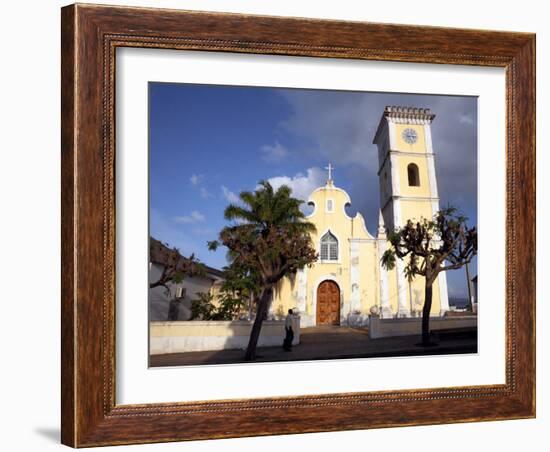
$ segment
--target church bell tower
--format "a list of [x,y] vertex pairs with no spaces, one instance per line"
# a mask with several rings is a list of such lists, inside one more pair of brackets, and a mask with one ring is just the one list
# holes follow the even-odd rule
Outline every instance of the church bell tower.
[[[439,209],[439,201],[432,143],[431,124],[435,117],[429,109],[398,106],[386,106],[373,141],[378,146],[378,170],[380,193],[380,208],[386,229],[390,231],[403,226],[408,219],[432,218]],[[397,260],[399,309],[398,316],[410,316],[410,303],[407,299],[407,283],[404,278],[402,261]],[[441,305],[442,310],[448,309],[447,291],[445,274],[443,271],[438,278],[442,294]]]

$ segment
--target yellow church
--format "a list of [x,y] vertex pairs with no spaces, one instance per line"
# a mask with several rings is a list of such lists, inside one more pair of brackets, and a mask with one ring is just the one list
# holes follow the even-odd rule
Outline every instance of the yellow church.
[[[398,259],[394,270],[383,269],[380,259],[389,244],[386,233],[404,224],[409,219],[430,218],[440,209],[432,143],[431,124],[435,116],[429,109],[391,106],[385,108],[373,140],[378,148],[378,169],[380,200],[379,227],[374,235],[367,230],[363,216],[359,212],[353,218],[348,216],[345,209],[351,202],[349,195],[342,189],[336,186],[332,176],[332,164],[328,166],[328,178],[325,185],[317,188],[309,196],[308,203],[313,206],[313,212],[306,218],[317,227],[312,239],[320,258],[311,266],[300,271],[292,278],[284,278],[275,289],[270,310],[272,314],[281,314],[292,308],[299,312],[302,327],[321,325],[361,325],[366,323],[369,314],[377,314],[383,318],[420,316],[424,300],[424,280],[420,276],[409,282],[403,272],[403,262]],[[449,309],[446,276],[442,271],[434,284],[431,316],[441,316]]]

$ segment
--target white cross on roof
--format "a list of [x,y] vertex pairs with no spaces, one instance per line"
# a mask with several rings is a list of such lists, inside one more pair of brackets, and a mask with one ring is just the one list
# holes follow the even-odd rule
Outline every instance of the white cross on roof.
[[332,180],[332,172],[334,169],[330,162],[327,167],[324,168],[327,170],[328,170],[328,180]]

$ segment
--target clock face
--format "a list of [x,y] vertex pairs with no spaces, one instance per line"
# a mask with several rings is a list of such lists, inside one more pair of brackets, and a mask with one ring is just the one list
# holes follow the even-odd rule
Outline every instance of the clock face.
[[405,142],[409,144],[414,144],[417,140],[417,134],[415,130],[410,128],[406,128],[402,133],[402,136]]

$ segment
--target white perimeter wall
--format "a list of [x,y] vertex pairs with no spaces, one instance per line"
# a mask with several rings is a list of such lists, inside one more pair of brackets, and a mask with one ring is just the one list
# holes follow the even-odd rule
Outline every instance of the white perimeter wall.
[[[369,337],[375,339],[380,338],[402,336],[416,335],[421,334],[422,328],[422,318],[402,318],[382,319],[377,316],[369,316]],[[477,317],[473,316],[466,316],[462,317],[436,317],[430,318],[430,331],[437,331],[461,328],[466,328],[477,327]]]
[[[246,349],[248,343],[253,322],[245,321],[175,321],[171,322],[150,322],[150,353],[154,355],[161,354],[230,349]],[[263,321],[258,343],[258,347],[281,346],[285,336],[284,321]],[[293,344],[297,345],[300,341],[300,317],[294,317],[292,323],[294,334]]]

